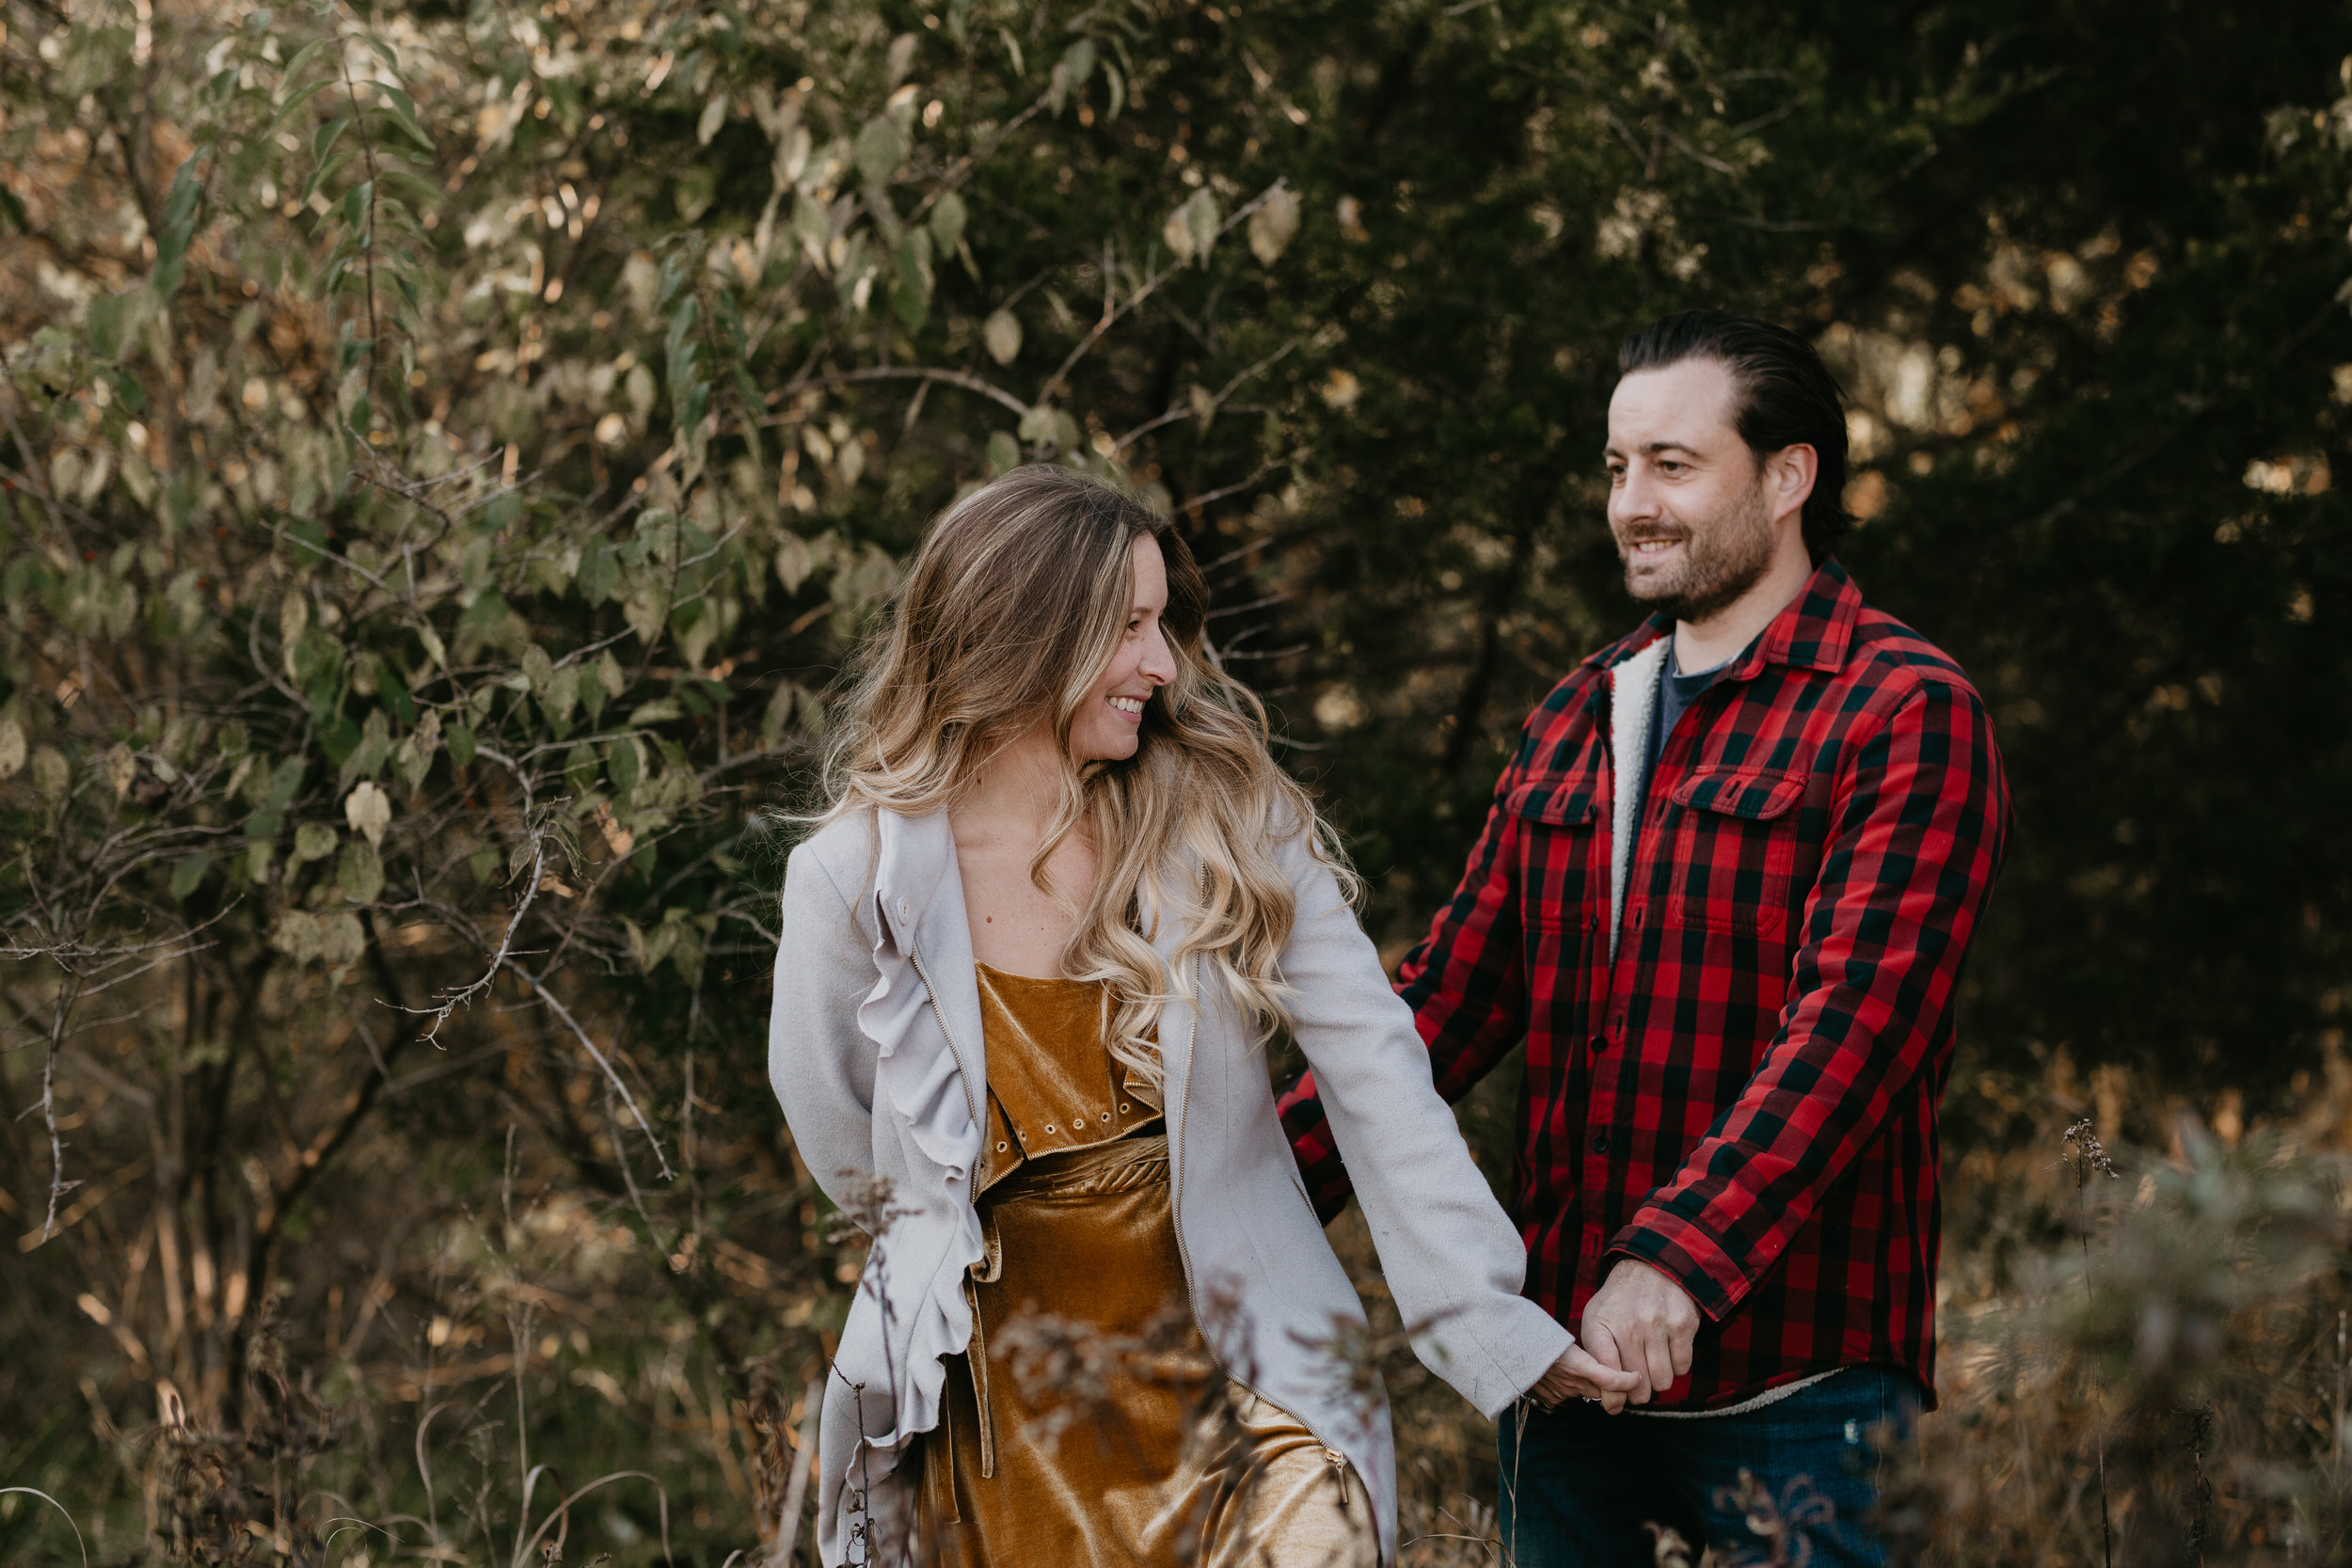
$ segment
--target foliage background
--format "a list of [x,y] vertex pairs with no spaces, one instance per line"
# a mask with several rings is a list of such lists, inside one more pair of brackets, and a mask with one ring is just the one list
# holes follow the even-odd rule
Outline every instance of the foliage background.
[[[1851,565],[1872,597],[1955,652],[1993,701],[2020,809],[2018,846],[1972,967],[1964,1053],[1950,1090],[1952,1405],[1913,1496],[1923,1541],[1998,1560],[2331,1553],[2343,1528],[2342,1044],[2352,889],[2345,505],[2331,483],[2351,400],[2352,28],[2338,8],[1995,0],[1960,6],[983,0],[262,8],[214,0],[7,0],[0,43],[0,845],[3,1090],[0,1481],[59,1497],[106,1560],[534,1560],[547,1540],[631,1561],[781,1550],[803,1413],[856,1270],[777,1121],[760,1061],[776,851],[746,822],[803,795],[828,688],[925,518],[964,485],[1030,457],[1122,475],[1173,512],[1214,574],[1217,646],[1274,704],[1284,754],[1347,828],[1383,942],[1402,943],[1448,888],[1519,717],[1570,663],[1631,623],[1602,527],[1596,446],[1623,335],[1692,303],[1756,310],[1813,332],[1854,394]],[[1406,1373],[1409,1532],[1481,1533],[1486,1435]],[[2080,1115],[2129,1155],[2113,1213],[2067,1181],[2056,1131]],[[0,1553],[77,1561],[59,1517],[25,1494],[0,1497]],[[1489,1155],[1513,1085],[1497,1081],[1464,1114]],[[1378,1278],[1352,1220],[1339,1233],[1375,1297]]]

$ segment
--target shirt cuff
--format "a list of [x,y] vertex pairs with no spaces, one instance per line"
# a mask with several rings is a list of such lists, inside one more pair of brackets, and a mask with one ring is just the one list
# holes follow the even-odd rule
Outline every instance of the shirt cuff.
[[1613,1240],[1604,1256],[1634,1259],[1658,1270],[1679,1284],[1709,1320],[1719,1323],[1736,1309],[1755,1284],[1721,1241],[1691,1219],[1651,1204],[1637,1212],[1636,1218]]

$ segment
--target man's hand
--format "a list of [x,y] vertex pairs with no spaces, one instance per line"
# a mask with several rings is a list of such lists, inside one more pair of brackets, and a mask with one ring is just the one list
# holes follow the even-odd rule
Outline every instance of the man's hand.
[[1621,1410],[1640,1380],[1636,1374],[1605,1365],[1573,1341],[1558,1359],[1528,1391],[1528,1396],[1548,1410],[1571,1398],[1597,1399],[1612,1415]]
[[1635,1375],[1637,1381],[1627,1396],[1634,1404],[1645,1403],[1691,1369],[1692,1343],[1701,1316],[1693,1300],[1676,1281],[1644,1262],[1621,1259],[1588,1305],[1578,1338],[1602,1366]]

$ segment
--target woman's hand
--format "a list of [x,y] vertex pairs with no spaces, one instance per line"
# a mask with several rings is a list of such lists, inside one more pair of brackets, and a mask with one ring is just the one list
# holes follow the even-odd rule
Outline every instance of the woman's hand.
[[1624,1409],[1629,1396],[1643,1382],[1638,1374],[1606,1366],[1579,1345],[1573,1342],[1527,1393],[1547,1410],[1572,1397],[1597,1400],[1610,1415]]

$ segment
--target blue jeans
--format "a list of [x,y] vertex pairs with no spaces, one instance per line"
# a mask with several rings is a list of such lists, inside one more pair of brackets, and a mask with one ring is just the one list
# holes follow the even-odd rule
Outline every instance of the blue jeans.
[[[1714,1548],[1717,1561],[1764,1561],[1773,1544],[1753,1530],[1740,1495],[1743,1470],[1771,1494],[1773,1512],[1806,1538],[1815,1568],[1879,1568],[1887,1560],[1869,1520],[1879,1498],[1873,1429],[1885,1422],[1905,1442],[1914,1433],[1919,1406],[1919,1386],[1909,1373],[1878,1367],[1849,1367],[1820,1383],[1747,1414],[1690,1419],[1605,1414],[1598,1405],[1574,1401],[1549,1413],[1529,1405],[1504,1413],[1500,1424],[1501,1531],[1508,1560],[1522,1568],[1653,1568],[1656,1525],[1680,1533],[1695,1563],[1702,1546]],[[1802,1560],[1792,1545],[1785,1560]]]

